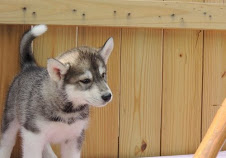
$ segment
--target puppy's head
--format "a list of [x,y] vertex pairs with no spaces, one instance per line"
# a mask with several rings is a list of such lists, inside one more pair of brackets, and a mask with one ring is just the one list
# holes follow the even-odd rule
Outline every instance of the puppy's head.
[[52,80],[58,84],[63,86],[67,95],[69,100],[73,102],[76,105],[82,105],[86,104],[95,106],[100,107],[105,105],[112,100],[112,93],[110,89],[107,84],[107,70],[106,65],[109,57],[113,49],[113,38],[109,38],[103,46],[99,49],[88,47],[80,47],[69,51],[61,55],[55,59],[48,59],[47,68],[49,75]]

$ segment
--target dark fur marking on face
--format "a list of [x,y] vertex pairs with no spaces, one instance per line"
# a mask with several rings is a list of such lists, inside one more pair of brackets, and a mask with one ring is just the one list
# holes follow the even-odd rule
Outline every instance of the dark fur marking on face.
[[[108,89],[105,83],[103,82],[106,82],[106,75],[105,77],[101,77],[104,75],[99,72],[100,67],[103,67],[103,69],[107,70],[106,65],[104,62],[104,61],[97,49],[86,47],[81,47],[77,49],[78,54],[79,54],[76,60],[75,64],[71,63],[70,64],[70,68],[65,76],[64,81],[64,87],[68,84],[73,85],[75,90],[80,91],[87,91],[93,88],[93,85],[96,85],[99,89],[101,91]],[[89,80],[90,78],[92,82],[88,83],[90,84],[85,84],[79,81],[87,78],[81,78],[80,76],[86,73],[88,71],[92,74],[92,78],[87,77]],[[106,73],[106,71],[103,72]]]
[[82,75],[84,72],[81,68],[77,67],[70,67],[66,75],[65,74],[64,82],[67,84],[76,84],[74,83],[78,80],[78,76]]

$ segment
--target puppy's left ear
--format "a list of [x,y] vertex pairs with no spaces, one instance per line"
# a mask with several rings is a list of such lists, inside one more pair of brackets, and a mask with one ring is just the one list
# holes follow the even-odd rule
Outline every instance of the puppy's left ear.
[[114,46],[114,42],[112,37],[108,39],[100,50],[99,52],[101,56],[104,60],[105,64],[107,64],[108,59],[112,51]]
[[62,78],[67,72],[70,66],[68,65],[69,64],[65,65],[59,61],[55,59],[51,58],[49,60],[48,58],[47,65],[47,70],[51,79],[57,82],[61,80]]

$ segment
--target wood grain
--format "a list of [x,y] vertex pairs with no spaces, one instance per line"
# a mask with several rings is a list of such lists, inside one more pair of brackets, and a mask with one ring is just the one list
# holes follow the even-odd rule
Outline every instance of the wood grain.
[[207,132],[195,154],[194,158],[212,158],[216,157],[226,139],[226,99],[225,97],[224,101],[219,109],[216,114]]
[[[202,136],[203,138],[212,121],[217,111],[220,107],[221,103],[226,96],[226,61],[226,44],[225,46],[226,40],[226,32],[218,31],[206,31],[204,35],[204,58],[203,91],[203,98],[202,119]],[[223,149],[226,150],[226,144]]]
[[[0,25],[0,122],[2,119],[2,113],[5,105],[6,97],[8,90],[9,87],[13,79],[19,71],[20,70],[19,59],[19,46],[20,40],[25,30],[29,28],[29,26],[19,25]],[[11,158],[16,158],[20,157],[21,153],[21,150],[20,139],[18,138],[12,154]]]
[[[0,0],[1,7],[0,8],[0,23],[13,24],[37,24],[42,23],[60,25],[78,25],[101,26],[110,26],[133,27],[144,27],[167,28],[182,28],[205,29],[221,29],[225,30],[226,26],[226,5],[207,3],[192,3],[185,0],[180,2],[176,2],[145,0],[138,1],[136,0],[132,1],[122,0],[107,1],[97,0],[57,0],[59,1],[51,0],[28,0]],[[198,2],[203,2],[203,0],[198,0]],[[24,6],[27,10],[23,10]],[[131,13],[129,17],[127,13]],[[197,0],[192,1],[197,2]]]
[[224,2],[224,0],[204,0],[204,2],[209,3],[214,3],[223,4]]
[[201,104],[202,82],[202,61],[203,39],[203,31],[179,30],[164,30],[164,45],[163,68],[163,92],[162,115],[162,127],[161,154],[164,155],[181,154],[185,154],[194,153],[198,146],[200,142],[201,134]]
[[120,84],[120,53],[121,33],[121,29],[117,28],[85,27],[79,27],[78,32],[78,46],[85,45],[95,47],[101,47],[109,37],[114,37],[114,49],[110,57],[108,64],[108,82],[111,89],[113,93],[113,101],[105,107],[101,108],[91,108],[91,115],[89,127],[86,133],[85,141],[83,149],[82,157],[95,158],[104,158],[106,157],[113,158],[117,157],[118,151],[118,141],[119,131],[118,127],[119,117],[119,106]]
[[[45,34],[41,36],[36,39],[35,40],[33,45],[34,55],[37,62],[40,66],[46,67],[47,61],[48,58],[55,57],[63,52],[64,52],[69,49],[76,47],[76,26],[48,26],[48,30]],[[54,152],[55,152],[58,157],[60,157],[60,146],[58,145],[53,145]]]
[[121,65],[121,74],[120,117],[120,132],[119,153],[119,157],[123,158],[128,157],[149,156],[160,155],[160,134],[161,112],[161,100],[162,78],[162,30],[160,29],[155,30],[149,29],[123,29],[122,32]]
[[[226,87],[226,80],[221,78],[221,77],[224,73],[226,70],[226,63],[222,60],[226,60],[226,56],[224,44],[226,39],[226,35],[225,32],[221,31],[204,31],[204,61],[203,91],[203,95],[202,116],[202,136],[203,138],[205,134],[210,125],[211,122],[213,118],[220,106],[219,105],[222,101],[225,96],[226,92],[226,89],[222,87]],[[224,0],[205,0],[206,3],[224,3]],[[223,150],[226,150],[226,145],[224,145]]]
[[47,59],[51,57],[55,57],[60,54],[72,48],[76,47],[77,44],[76,39],[77,38],[76,31],[76,26],[48,26],[48,31],[44,34],[36,39],[35,39],[33,47],[34,53],[35,58],[40,66],[44,66],[45,67],[47,63]]

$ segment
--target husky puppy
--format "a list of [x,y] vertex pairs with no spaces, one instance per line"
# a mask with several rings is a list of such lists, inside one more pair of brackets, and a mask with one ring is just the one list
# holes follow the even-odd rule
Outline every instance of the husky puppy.
[[20,46],[20,52],[21,72],[15,78],[10,87],[6,102],[2,120],[2,133],[0,143],[0,158],[10,158],[13,147],[15,144],[17,132],[20,130],[23,142],[22,146],[23,150],[23,158],[57,158],[49,143],[61,143],[61,158],[79,158],[85,130],[87,126],[89,118],[89,105],[100,107],[105,105],[112,100],[112,93],[106,82],[106,66],[109,56],[113,49],[113,39],[109,38],[106,42],[103,47],[99,49],[87,47],[79,47],[66,52],[55,58],[48,59],[47,64],[47,68],[37,67],[31,48],[32,40],[47,31],[47,25],[37,25],[23,35]]

